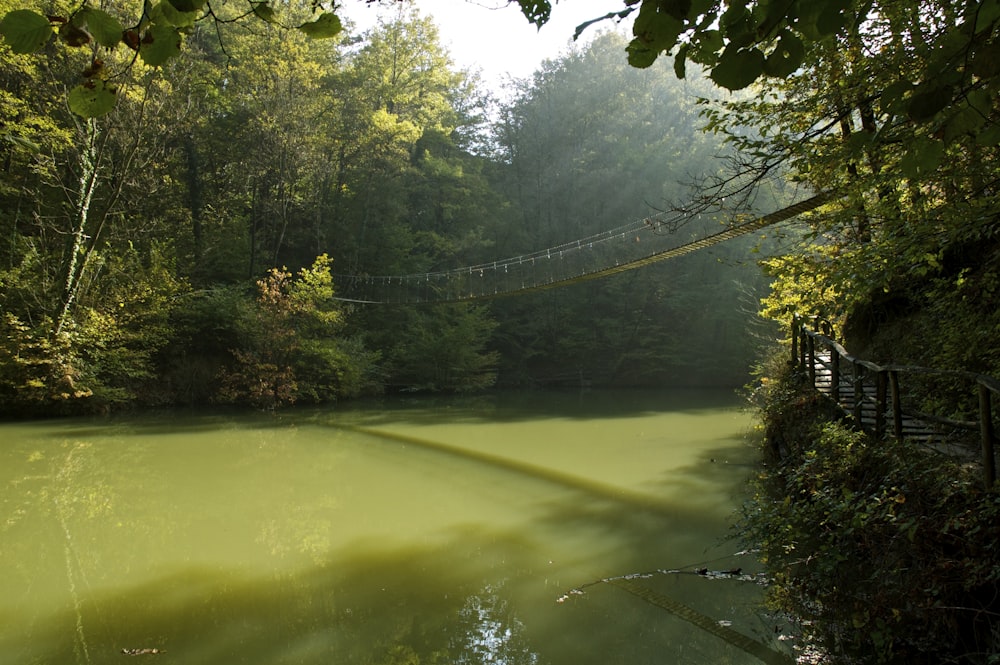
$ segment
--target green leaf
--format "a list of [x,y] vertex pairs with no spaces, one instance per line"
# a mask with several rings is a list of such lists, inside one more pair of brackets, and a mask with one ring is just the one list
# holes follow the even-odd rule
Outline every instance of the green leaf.
[[641,69],[647,68],[653,64],[659,55],[659,50],[651,48],[644,40],[637,37],[630,42],[626,48],[628,62],[630,66]]
[[176,7],[170,0],[163,0],[154,7],[152,15],[152,22],[164,24],[178,28],[191,27],[200,16],[201,11],[180,11]]
[[147,65],[155,67],[163,64],[180,53],[181,41],[181,35],[175,27],[162,24],[153,24],[140,44],[140,56]]
[[687,19],[692,7],[692,0],[662,0],[661,5],[663,11],[674,18],[680,21]]
[[986,122],[986,116],[983,112],[988,113],[990,106],[985,106],[983,111],[973,105],[971,99],[968,105],[964,106],[945,123],[943,139],[946,145],[963,136],[975,134]]
[[869,132],[863,131],[851,133],[847,140],[847,145],[850,151],[856,154],[868,149],[871,145],[873,137]]
[[644,0],[633,24],[633,35],[647,47],[653,51],[653,60],[662,52],[672,49],[684,28],[684,24],[680,21],[666,13],[659,11],[659,6],[657,0]]
[[253,2],[251,5],[253,11],[256,16],[268,23],[274,23],[276,16],[272,7],[266,2]]
[[981,2],[969,3],[968,7],[970,12],[974,12],[974,17],[976,21],[975,32],[979,33],[992,27],[993,23],[1000,18],[1000,3],[995,0],[986,0]]
[[979,145],[986,147],[991,147],[1000,145],[1000,125],[993,124],[989,126],[985,129],[977,134],[976,141]]
[[794,23],[798,17],[798,3],[766,2],[761,2],[756,5],[754,12],[756,18],[758,39],[765,40],[774,35],[783,27]]
[[721,31],[730,45],[741,48],[753,44],[756,39],[756,25],[752,13],[739,3],[732,3],[720,19],[720,25]]
[[949,105],[952,99],[952,90],[950,86],[942,86],[927,84],[922,84],[916,88],[915,94],[911,97],[906,109],[910,119],[919,122],[928,120]]
[[91,34],[98,44],[107,48],[113,48],[121,41],[124,29],[119,20],[113,16],[99,9],[87,7],[81,12]]
[[14,53],[23,54],[37,52],[53,37],[53,30],[48,18],[30,10],[21,9],[8,12],[0,22],[0,32],[6,40]]
[[517,0],[517,4],[519,5],[524,16],[532,23],[540,27],[549,21],[551,13],[551,4],[546,0]]
[[976,47],[970,67],[970,71],[976,76],[983,78],[991,78],[1000,74],[1000,40]]
[[908,147],[905,158],[901,162],[900,167],[904,175],[909,178],[924,177],[934,172],[940,165],[944,159],[945,151],[943,143],[926,137],[921,137],[912,142]]
[[722,35],[718,30],[706,30],[697,36],[697,41],[693,43],[690,59],[694,62],[704,65],[714,64],[718,57],[718,53],[722,51],[725,45]]
[[198,12],[203,8],[206,3],[206,0],[168,0],[169,4],[179,12],[183,13]]
[[298,26],[298,29],[303,32],[311,39],[320,39],[331,38],[339,34],[343,28],[340,18],[336,14],[330,13],[323,13],[315,21]]
[[108,113],[114,108],[117,98],[115,89],[99,80],[94,80],[78,86],[71,90],[67,99],[70,110],[77,115],[88,118],[100,117]]
[[907,113],[907,102],[904,97],[909,92],[915,88],[914,84],[905,79],[901,79],[886,87],[883,91],[880,97],[880,104],[883,112],[890,115],[897,115]]
[[804,59],[805,49],[801,40],[790,32],[785,31],[780,38],[774,50],[766,59],[764,65],[764,73],[774,77],[785,78],[796,72]]
[[689,44],[683,44],[679,49],[674,61],[674,68],[675,76],[679,79],[684,79],[686,72],[686,61],[689,48]]
[[719,62],[712,70],[710,77],[715,83],[722,87],[732,91],[743,89],[752,84],[764,72],[765,55],[757,48],[749,49],[735,49],[728,46],[720,58]]
[[744,21],[750,17],[750,12],[746,7],[745,0],[743,2],[735,1],[729,2],[726,10],[721,16],[719,20],[720,26],[724,29]]
[[828,36],[836,34],[843,30],[847,23],[848,0],[827,0],[826,4],[820,12],[817,18],[815,27],[821,36]]
[[965,98],[967,105],[983,116],[989,116],[994,103],[994,97],[988,88],[983,88],[969,92]]

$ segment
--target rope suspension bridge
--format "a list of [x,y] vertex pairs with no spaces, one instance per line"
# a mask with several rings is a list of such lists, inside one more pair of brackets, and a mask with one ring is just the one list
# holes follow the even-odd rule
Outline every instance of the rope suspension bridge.
[[406,304],[455,302],[489,299],[510,294],[538,291],[609,276],[687,254],[774,225],[815,209],[831,199],[831,193],[821,193],[779,210],[697,238],[684,240],[676,231],[693,217],[682,213],[666,219],[659,216],[646,218],[591,236],[529,254],[477,265],[442,271],[394,276],[334,275],[340,294],[336,299],[350,302],[378,304]]

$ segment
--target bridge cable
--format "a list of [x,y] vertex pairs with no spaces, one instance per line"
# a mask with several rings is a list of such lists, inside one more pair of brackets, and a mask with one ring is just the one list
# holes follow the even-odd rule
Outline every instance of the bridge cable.
[[[787,220],[815,209],[832,199],[832,193],[824,192],[771,213],[679,245],[645,250],[651,239],[654,244],[675,233],[688,219],[678,216],[667,220],[648,218],[594,235],[526,255],[444,271],[392,276],[335,275],[335,283],[350,296],[334,296],[341,301],[371,304],[412,304],[428,302],[452,302],[484,300],[507,295],[534,292],[613,275],[697,251]],[[614,242],[619,243],[610,255],[600,256],[601,248]],[[586,252],[593,265],[587,265]]]

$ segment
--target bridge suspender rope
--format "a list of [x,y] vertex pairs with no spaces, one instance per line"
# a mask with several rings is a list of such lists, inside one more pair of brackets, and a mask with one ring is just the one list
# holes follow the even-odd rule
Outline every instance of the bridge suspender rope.
[[531,254],[446,271],[396,276],[335,275],[334,279],[341,294],[336,299],[351,302],[393,304],[412,304],[430,302],[452,302],[488,299],[510,294],[537,291],[608,276],[700,250],[787,220],[821,206],[832,198],[831,193],[821,193],[790,206],[755,219],[694,240],[677,244],[676,231],[687,219],[680,217],[667,220],[648,218],[603,233]]

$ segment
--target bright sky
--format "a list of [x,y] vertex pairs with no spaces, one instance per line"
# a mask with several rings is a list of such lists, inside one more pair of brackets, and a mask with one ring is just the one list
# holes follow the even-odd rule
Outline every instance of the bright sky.
[[[624,8],[623,0],[553,0],[552,19],[539,30],[527,21],[517,4],[505,4],[504,0],[412,0],[424,16],[431,15],[440,30],[442,43],[449,51],[458,68],[480,69],[487,83],[496,84],[508,76],[529,77],[543,60],[554,58],[569,49],[576,26],[584,22]],[[373,26],[380,11],[391,17],[395,9],[375,4],[368,6],[360,0],[344,2],[342,12],[355,21],[360,31]],[[582,44],[601,29],[610,29],[616,24],[612,21],[605,21],[588,28],[577,44]]]

